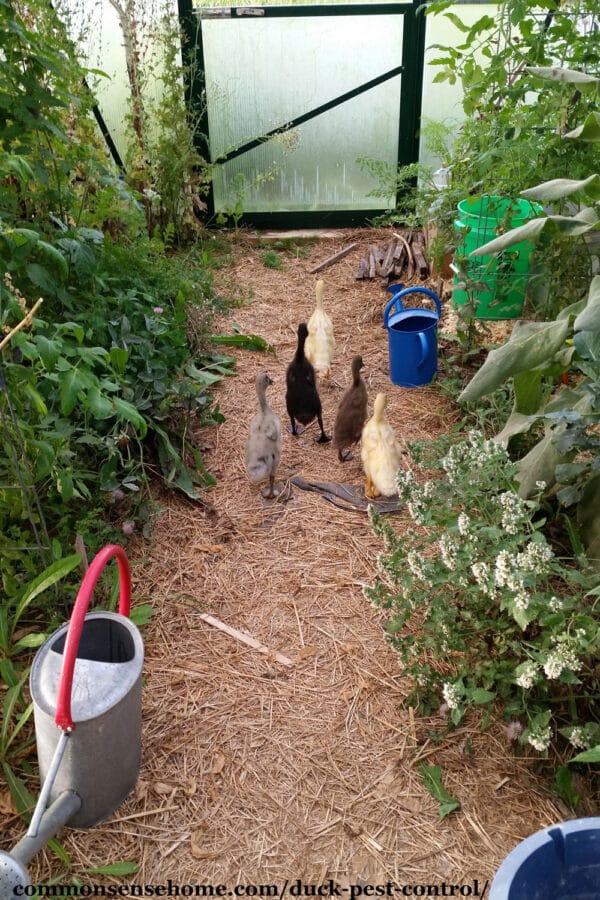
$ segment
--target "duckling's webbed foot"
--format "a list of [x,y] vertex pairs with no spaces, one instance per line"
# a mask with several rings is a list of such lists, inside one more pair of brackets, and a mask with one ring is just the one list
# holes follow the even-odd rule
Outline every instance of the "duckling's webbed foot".
[[338,457],[340,462],[344,462],[349,461],[353,459],[353,454],[351,450],[342,451],[341,448],[338,452]]
[[271,499],[276,498],[279,492],[275,489],[274,482],[274,476],[270,476],[268,488],[264,488],[261,492],[264,499]]
[[293,419],[291,421],[292,425],[287,427],[287,431],[294,436],[299,436],[303,433],[304,429],[297,425]]
[[317,440],[318,443],[326,443],[331,441],[331,437],[326,435],[325,433],[321,415],[318,415],[318,423],[321,431],[321,435]]

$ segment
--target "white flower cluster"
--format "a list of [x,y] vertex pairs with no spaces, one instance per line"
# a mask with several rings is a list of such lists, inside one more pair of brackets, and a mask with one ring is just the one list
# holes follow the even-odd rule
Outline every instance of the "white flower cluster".
[[480,432],[472,431],[467,435],[467,440],[453,446],[449,450],[446,456],[440,461],[450,483],[455,485],[460,475],[467,471],[475,471],[489,462],[501,459],[505,461],[507,457],[505,449],[494,441],[485,439]]
[[547,750],[550,744],[551,732],[550,726],[544,726],[529,732],[527,739],[529,744],[537,750],[541,752]]
[[589,742],[586,737],[583,727],[573,727],[570,732],[569,737],[569,741],[574,748],[579,749],[587,749],[589,746]]
[[549,607],[552,612],[559,612],[563,607],[563,601],[556,596],[552,596],[548,603]]
[[524,585],[523,580],[516,571],[516,560],[507,550],[501,550],[496,558],[495,565],[495,583],[498,588],[507,588],[512,591],[517,592],[523,589]]
[[471,571],[476,581],[482,589],[483,593],[489,596],[493,596],[496,593],[491,579],[490,569],[487,563],[480,561],[475,563],[471,567]]
[[559,640],[556,647],[549,653],[543,666],[546,676],[550,679],[558,678],[564,670],[578,671],[582,668],[582,663],[577,657],[569,640]]
[[535,682],[538,670],[538,666],[533,662],[528,662],[523,665],[519,674],[516,679],[516,684],[525,689],[531,688]]
[[442,689],[442,693],[445,702],[450,710],[455,709],[458,707],[460,700],[460,693],[457,687],[450,683],[445,683]]
[[499,495],[498,500],[502,508],[502,526],[507,533],[511,535],[517,534],[520,526],[527,519],[527,505],[514,491],[508,491]]
[[529,596],[525,590],[519,590],[516,594],[514,598],[514,602],[517,609],[524,611],[529,607]]
[[466,536],[469,534],[471,522],[469,517],[466,513],[462,512],[458,515],[457,523],[458,531],[461,536]]
[[419,487],[414,473],[412,469],[404,470],[401,469],[397,471],[396,480],[400,496],[410,496],[415,487]]
[[406,561],[410,571],[414,577],[420,580],[425,580],[425,574],[422,566],[422,562],[418,554],[413,549],[407,553]]
[[423,525],[425,521],[423,513],[426,511],[428,505],[425,501],[430,497],[433,491],[433,482],[427,482],[422,488],[418,483],[413,470],[401,471],[400,470],[397,475],[396,481],[400,498],[405,501],[410,515],[414,522],[419,525]]
[[458,547],[457,545],[448,534],[443,534],[438,542],[441,558],[444,565],[449,571],[455,570]]
[[530,572],[537,574],[545,574],[547,569],[546,565],[553,557],[553,552],[548,544],[539,542],[529,542],[523,552],[517,554],[515,559],[517,567],[523,571]]

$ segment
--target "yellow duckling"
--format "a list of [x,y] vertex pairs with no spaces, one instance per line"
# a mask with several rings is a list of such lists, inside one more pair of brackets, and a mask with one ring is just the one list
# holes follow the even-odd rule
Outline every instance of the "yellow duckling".
[[381,495],[386,496],[392,496],[397,492],[396,473],[400,467],[401,451],[393,430],[385,416],[385,410],[387,398],[385,393],[379,393],[375,399],[373,415],[364,426],[361,437],[361,459],[366,478],[365,495],[371,499]]
[[323,300],[325,285],[323,280],[319,279],[316,283],[316,307],[308,322],[308,335],[305,347],[305,355],[312,364],[319,375],[323,377],[330,377],[331,371],[331,364],[335,343],[332,321],[324,309]]
[[275,475],[281,458],[281,434],[282,426],[280,417],[270,408],[266,396],[266,388],[272,384],[272,380],[266,372],[261,372],[256,377],[255,383],[259,404],[259,410],[250,422],[249,431],[246,446],[246,466],[250,480],[254,482],[269,481],[269,487],[262,490],[262,494],[267,500],[275,497],[277,493],[274,486]]

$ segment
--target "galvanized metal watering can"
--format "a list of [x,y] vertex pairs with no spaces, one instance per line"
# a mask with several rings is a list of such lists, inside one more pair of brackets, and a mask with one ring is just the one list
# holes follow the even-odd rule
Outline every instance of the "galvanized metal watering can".
[[[442,313],[439,298],[432,290],[419,286],[404,288],[402,284],[394,284],[387,287],[388,294],[393,294],[384,311],[384,324],[388,331],[389,359],[389,371],[391,383],[403,387],[416,387],[430,383],[437,372],[437,326]],[[411,294],[425,294],[434,301],[436,309],[405,307],[403,301]]]
[[[77,828],[89,828],[109,816],[124,800],[136,783],[141,761],[141,691],[143,644],[139,631],[130,620],[131,584],[129,564],[124,550],[115,544],[102,549],[91,562],[78,593],[70,622],[53,633],[39,650],[33,661],[30,682],[42,789],[26,835],[9,854],[0,852],[0,898],[14,895],[7,889],[29,884],[25,866],[49,839],[65,824]],[[93,591],[105,565],[114,556],[117,560],[120,583],[119,613],[99,611],[87,613]]]

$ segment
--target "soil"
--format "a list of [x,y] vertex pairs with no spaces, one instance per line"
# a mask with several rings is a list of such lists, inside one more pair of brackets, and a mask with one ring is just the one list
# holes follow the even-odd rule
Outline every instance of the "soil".
[[[197,431],[207,467],[218,479],[202,506],[156,487],[158,512],[150,541],[131,544],[135,603],[151,602],[155,614],[144,630],[143,764],[136,790],[111,818],[89,831],[64,830],[61,837],[77,872],[125,859],[139,863],[138,873],[124,878],[79,874],[84,883],[152,885],[175,884],[278,885],[350,885],[471,884],[483,889],[514,845],[540,828],[571,817],[536,771],[538,754],[517,755],[499,719],[481,733],[476,721],[451,731],[442,715],[423,720],[405,703],[410,685],[401,675],[397,656],[384,638],[381,616],[366,600],[361,587],[374,581],[380,547],[365,512],[341,509],[291,483],[292,477],[364,486],[359,454],[342,465],[330,444],[316,444],[316,422],[296,439],[284,430],[278,500],[265,500],[245,475],[244,452],[248,423],[256,408],[255,374],[265,368],[273,379],[268,398],[285,425],[285,371],[295,352],[297,324],[313,312],[316,277],[326,280],[325,307],[334,322],[336,346],[331,379],[319,381],[326,431],[331,435],[337,404],[350,379],[350,362],[355,352],[363,355],[370,409],[379,390],[388,393],[388,416],[405,451],[402,465],[409,466],[407,442],[444,433],[461,417],[438,382],[411,390],[390,383],[388,343],[382,317],[387,298],[383,281],[355,281],[356,262],[378,235],[341,231],[283,253],[281,271],[262,265],[263,248],[253,235],[241,234],[233,245],[231,262],[217,276],[223,286],[238,285],[247,300],[217,324],[221,332],[257,333],[274,345],[276,354],[236,351],[237,374],[218,383],[214,393],[226,420],[221,426]],[[445,789],[461,803],[461,809],[440,821],[437,803],[423,786],[419,763],[441,765]],[[32,881],[58,876],[62,864],[46,849],[30,865]],[[353,240],[359,248],[318,276],[308,270]],[[209,623],[203,613],[251,636],[265,648],[262,652]],[[401,509],[389,517],[399,532],[411,526]],[[446,301],[440,334],[450,320]]]

